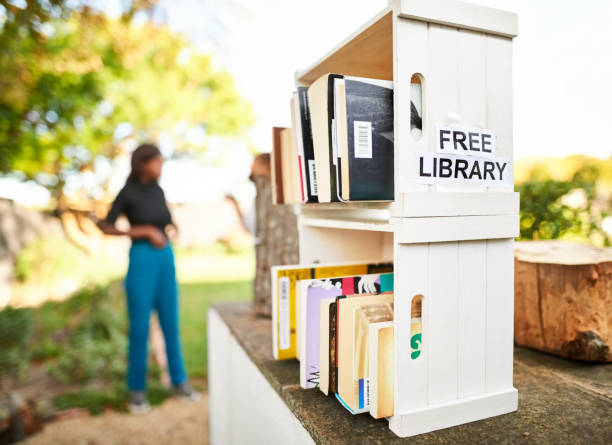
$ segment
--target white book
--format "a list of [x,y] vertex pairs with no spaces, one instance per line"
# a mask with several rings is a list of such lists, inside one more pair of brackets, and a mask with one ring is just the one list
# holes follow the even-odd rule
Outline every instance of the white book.
[[372,323],[369,327],[369,410],[372,417],[378,419],[393,415],[393,384],[394,386],[393,369],[393,321],[388,322]]

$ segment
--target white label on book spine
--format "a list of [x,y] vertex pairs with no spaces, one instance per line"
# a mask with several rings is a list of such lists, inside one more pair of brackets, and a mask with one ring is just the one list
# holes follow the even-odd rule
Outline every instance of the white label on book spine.
[[371,393],[370,395],[371,390],[371,386],[369,377],[365,378],[364,377],[365,382],[364,387],[365,385],[364,398],[364,408],[369,408],[371,404]]
[[313,160],[308,160],[308,167],[310,183],[310,192],[312,196],[318,196],[317,177],[316,172],[315,161]]
[[372,124],[368,121],[354,121],[354,158],[372,158]]
[[333,165],[337,164],[338,151],[338,147],[337,142],[338,142],[336,120],[332,119],[331,125],[332,129],[331,131],[332,135],[332,157]]
[[290,311],[289,300],[289,287],[290,281],[288,277],[281,277],[279,280],[279,347],[282,350],[290,348],[290,326],[289,315]]

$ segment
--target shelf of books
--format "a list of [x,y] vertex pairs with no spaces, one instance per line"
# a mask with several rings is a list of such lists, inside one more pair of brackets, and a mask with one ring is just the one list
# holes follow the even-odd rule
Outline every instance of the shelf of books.
[[513,191],[512,140],[512,40],[517,32],[516,14],[452,0],[389,0],[389,6],[311,66],[296,73],[296,90],[290,100],[292,127],[273,129],[272,177],[274,202],[294,205],[299,215],[300,264],[272,268],[273,350],[276,359],[299,359],[301,387],[321,389],[321,396],[335,397],[347,410],[347,414],[388,418],[391,429],[402,438],[514,411],[519,397],[512,381],[513,335],[513,238],[518,235],[519,195]]

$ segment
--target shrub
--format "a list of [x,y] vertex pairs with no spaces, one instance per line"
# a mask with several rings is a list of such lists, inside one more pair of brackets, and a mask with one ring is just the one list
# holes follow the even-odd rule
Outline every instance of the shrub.
[[22,378],[28,369],[30,358],[29,350],[27,346],[31,339],[33,323],[32,309],[16,309],[9,306],[0,312],[0,378],[5,377],[13,377]]

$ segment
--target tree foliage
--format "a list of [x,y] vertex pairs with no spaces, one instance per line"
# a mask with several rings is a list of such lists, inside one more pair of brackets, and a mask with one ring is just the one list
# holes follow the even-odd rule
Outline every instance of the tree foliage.
[[601,160],[579,156],[574,156],[562,159],[537,162],[524,171],[518,166],[518,175],[529,178],[516,184],[516,191],[521,192],[520,209],[520,239],[561,239],[593,243],[597,245],[612,245],[612,237],[602,229],[602,221],[612,214],[612,160]]
[[[6,12],[0,33],[0,171],[18,170],[52,188],[60,189],[67,173],[88,167],[95,155],[114,156],[119,139],[114,132],[120,123],[129,124],[130,135],[138,139],[156,140],[163,132],[173,131],[178,150],[203,150],[206,146],[200,141],[188,140],[177,128],[201,127],[207,134],[239,135],[253,122],[253,114],[250,106],[239,94],[229,73],[214,67],[210,57],[197,52],[187,40],[165,27],[148,22],[136,24],[132,18],[133,8],[122,17],[114,19],[84,7],[68,10],[62,1],[28,1],[25,8],[17,8],[13,3],[1,0]],[[151,2],[140,1],[135,6],[150,7]]]

